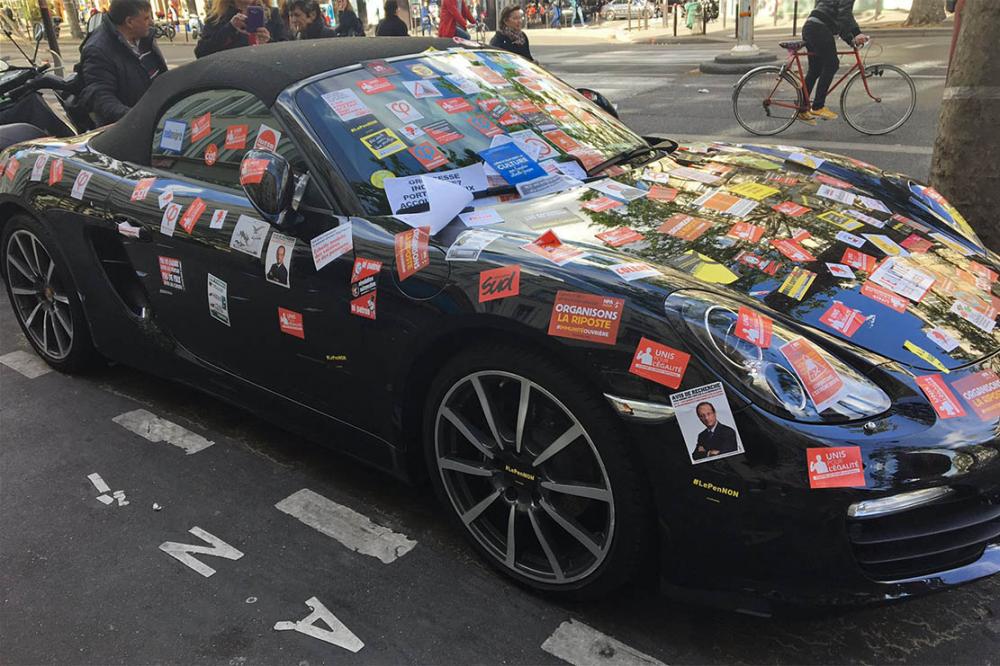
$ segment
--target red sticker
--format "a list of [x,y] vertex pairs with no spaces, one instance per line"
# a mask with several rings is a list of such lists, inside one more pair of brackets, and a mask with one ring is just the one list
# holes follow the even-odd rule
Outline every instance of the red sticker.
[[664,233],[683,240],[690,241],[696,240],[714,225],[712,222],[703,218],[699,218],[680,213],[676,213],[662,223],[656,230],[660,233]]
[[258,130],[257,136],[253,146],[253,150],[260,150],[264,151],[275,152],[282,133],[262,123]]
[[807,239],[811,238],[811,233],[805,229],[801,228],[797,228],[792,230],[792,234],[791,239],[796,242],[800,244]]
[[206,146],[204,154],[204,161],[207,166],[213,166],[216,162],[218,158],[218,148],[216,144],[213,143]]
[[845,181],[823,174],[817,173],[812,177],[817,181],[835,188],[846,189],[853,189],[853,185]]
[[754,243],[759,241],[765,231],[763,227],[746,222],[737,222],[730,229],[726,236],[742,239]]
[[618,247],[643,240],[644,236],[638,232],[628,227],[619,228],[596,234],[596,237],[612,247]]
[[302,314],[282,307],[278,307],[278,311],[279,325],[281,332],[304,340],[304,331],[303,318]]
[[350,304],[350,314],[374,320],[376,319],[376,307],[377,291],[371,291],[371,292],[360,296],[352,300]]
[[994,371],[984,370],[968,376],[958,381],[952,382],[952,386],[973,409],[982,421],[991,421],[1000,417],[1000,379]]
[[20,165],[19,161],[15,158],[11,158],[6,164],[5,175],[9,182],[13,182]]
[[680,386],[691,356],[686,353],[642,337],[635,351],[629,371],[631,373],[674,389]]
[[448,158],[439,150],[434,146],[428,142],[423,142],[408,149],[409,151],[418,161],[428,171],[448,163]]
[[498,120],[501,126],[508,127],[512,125],[522,124],[522,123],[526,122],[524,118],[513,112],[508,112],[501,115]]
[[1000,274],[993,270],[976,262],[970,262],[968,268],[969,271],[975,275],[984,279],[991,285],[996,282]]
[[880,286],[870,282],[864,282],[859,293],[900,313],[906,312],[908,305],[908,300]]
[[792,217],[798,217],[811,211],[809,207],[802,206],[791,201],[787,201],[770,207],[776,211]]
[[241,185],[254,184],[259,184],[261,181],[270,161],[264,157],[259,159],[245,159],[241,162],[240,173],[240,179],[239,181]]
[[56,158],[51,161],[48,183],[51,185],[61,182],[63,175],[63,160],[60,158]]
[[624,299],[599,296],[590,294],[561,290],[557,292],[550,319],[548,331],[549,335],[612,345],[616,343],[621,316],[625,303]]
[[623,202],[603,196],[587,202],[581,205],[583,208],[594,212],[603,212],[624,205]]
[[131,195],[131,201],[141,201],[145,199],[148,193],[155,183],[156,178],[143,178],[138,181],[135,186]]
[[562,265],[583,254],[582,250],[569,246],[564,246],[559,238],[552,230],[548,230],[543,234],[530,243],[521,246],[522,249],[547,259],[558,265]]
[[443,145],[464,138],[464,136],[455,129],[451,124],[446,121],[438,121],[423,127],[424,131],[434,139],[438,144]]
[[852,248],[845,249],[845,251],[840,263],[844,264],[865,272],[870,273],[876,268],[876,259],[872,256],[864,253]]
[[917,233],[912,233],[904,240],[899,244],[909,251],[915,253],[925,253],[934,245],[930,240],[920,237]]
[[402,282],[430,264],[428,245],[430,232],[430,227],[420,227],[395,234],[394,240],[396,265],[399,278]]
[[224,148],[230,150],[245,149],[248,132],[248,125],[243,124],[241,125],[232,125],[227,127]]
[[500,86],[506,85],[508,83],[504,77],[487,66],[476,66],[470,68],[473,73],[488,84]]
[[387,78],[381,77],[357,81],[356,84],[365,94],[370,95],[395,90],[395,87]]
[[852,446],[850,447],[807,448],[810,489],[846,487],[862,487],[866,485],[860,447]]
[[944,419],[965,416],[966,412],[959,401],[945,383],[939,374],[915,377],[916,382],[928,399],[940,419]]
[[478,131],[487,137],[497,136],[503,134],[503,130],[498,126],[487,116],[481,113],[479,114],[474,114],[468,117],[468,122]]
[[808,394],[816,406],[817,411],[822,412],[830,401],[839,393],[843,386],[843,381],[835,370],[811,343],[803,338],[799,338],[782,346],[780,350],[801,380]]
[[479,302],[481,303],[517,295],[519,295],[520,265],[513,265],[480,272],[479,293]]
[[472,105],[463,97],[436,99],[435,102],[445,111],[450,114],[474,111]]
[[546,139],[566,152],[570,152],[581,148],[580,144],[562,130],[554,130],[542,133]]
[[206,209],[206,203],[200,198],[195,198],[179,221],[182,228],[190,235],[200,217]]
[[647,198],[654,201],[667,202],[672,202],[678,194],[678,189],[668,187],[658,184],[653,184],[647,195]]
[[211,113],[209,112],[203,115],[193,118],[191,122],[191,142],[197,141],[206,137],[211,133]]
[[773,322],[770,317],[744,306],[740,306],[734,332],[737,337],[762,348],[768,348],[771,343]]
[[353,266],[351,282],[354,283],[375,275],[379,273],[383,263],[377,260],[362,258],[356,258]]
[[814,261],[817,259],[796,241],[789,239],[775,239],[771,241],[771,245],[793,262],[805,262]]
[[865,320],[865,316],[859,311],[849,307],[839,302],[834,302],[826,312],[820,317],[820,321],[835,330],[843,334],[851,338]]
[[774,276],[783,265],[782,263],[769,259],[765,259],[755,254],[744,251],[735,256],[736,260],[745,265],[762,271],[769,275]]
[[530,114],[531,113],[540,113],[541,109],[532,101],[523,99],[519,99],[515,100],[511,100],[509,103],[510,108],[514,111],[518,113]]

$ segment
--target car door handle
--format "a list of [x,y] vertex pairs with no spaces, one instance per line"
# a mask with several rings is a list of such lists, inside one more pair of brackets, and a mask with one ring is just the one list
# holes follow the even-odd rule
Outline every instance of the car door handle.
[[134,219],[122,216],[116,216],[113,220],[117,227],[118,232],[120,235],[135,239],[144,242],[150,242],[154,239],[148,229],[140,224],[136,224]]

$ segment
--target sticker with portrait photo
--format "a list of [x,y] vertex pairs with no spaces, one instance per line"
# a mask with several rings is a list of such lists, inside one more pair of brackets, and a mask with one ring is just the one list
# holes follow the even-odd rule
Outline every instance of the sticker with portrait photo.
[[692,465],[733,456],[743,454],[744,450],[723,385],[717,382],[670,395],[671,401]]
[[266,281],[285,287],[290,289],[290,281],[291,265],[296,238],[274,232],[271,237],[265,257]]

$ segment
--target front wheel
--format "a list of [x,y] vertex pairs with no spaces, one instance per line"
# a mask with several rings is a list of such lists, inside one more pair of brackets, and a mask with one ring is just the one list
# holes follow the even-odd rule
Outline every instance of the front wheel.
[[806,108],[804,96],[796,80],[783,68],[775,66],[764,66],[750,71],[739,81],[734,91],[732,100],[734,113],[739,124],[752,134],[766,136],[778,134],[793,124],[799,111]]
[[436,492],[457,525],[489,564],[529,587],[576,598],[591,598],[608,593],[634,578],[647,561],[655,530],[644,485],[620,435],[622,428],[599,394],[562,367],[543,355],[499,345],[475,347],[458,355],[442,369],[431,387],[424,421],[427,462]]
[[868,135],[882,135],[898,129],[909,119],[916,106],[916,90],[913,81],[908,74],[896,66],[884,64],[866,66],[863,77],[860,70],[849,79],[841,96],[841,106],[844,119],[855,130]]

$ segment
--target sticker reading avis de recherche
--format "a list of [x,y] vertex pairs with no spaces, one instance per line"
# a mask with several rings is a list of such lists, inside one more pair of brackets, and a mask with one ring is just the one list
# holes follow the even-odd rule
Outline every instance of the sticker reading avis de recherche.
[[691,463],[698,464],[742,454],[744,449],[723,385],[717,382],[670,395],[670,399]]
[[268,267],[265,276],[267,281],[288,288],[290,287],[290,270],[296,241],[295,237],[288,236],[275,232],[271,236],[265,258],[264,264]]

